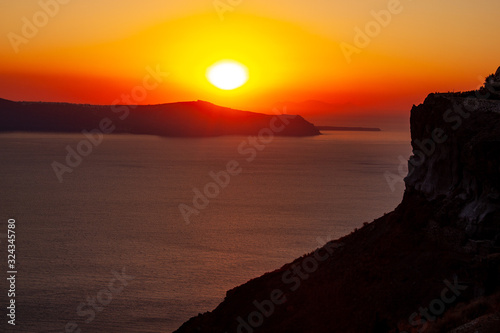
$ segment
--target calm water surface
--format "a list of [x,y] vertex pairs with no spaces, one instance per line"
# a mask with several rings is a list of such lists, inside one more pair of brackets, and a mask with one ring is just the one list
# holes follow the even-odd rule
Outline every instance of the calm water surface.
[[[60,183],[51,167],[53,161],[64,162],[67,144],[75,148],[83,135],[30,134],[18,133],[0,135],[1,234],[5,232],[8,218],[16,218],[17,255],[16,332],[64,332],[66,324],[73,322],[84,332],[171,332],[192,316],[212,309],[223,300],[226,291],[255,277],[272,270],[317,247],[329,239],[337,238],[393,209],[400,201],[403,189],[402,182],[392,192],[384,177],[386,170],[397,174],[400,154],[406,158],[410,155],[409,134],[405,132],[327,132],[321,136],[309,138],[276,138],[250,162],[237,150],[246,137],[182,139],[124,135],[109,136]],[[238,161],[242,169],[199,214],[191,216],[191,223],[187,226],[178,208],[181,203],[192,205],[194,187],[200,189],[212,181],[208,173],[223,170],[231,159]],[[128,276],[127,285],[112,294],[105,290],[123,269]],[[5,238],[1,238],[2,269],[5,273],[6,246]],[[84,305],[97,297],[105,303],[94,308]],[[5,281],[1,291],[2,309],[6,306]],[[115,289],[123,285],[117,280]]]

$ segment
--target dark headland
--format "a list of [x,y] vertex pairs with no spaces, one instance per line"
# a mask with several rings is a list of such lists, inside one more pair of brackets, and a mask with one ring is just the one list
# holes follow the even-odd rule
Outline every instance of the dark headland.
[[103,128],[115,134],[125,133],[136,134],[144,134],[177,137],[203,137],[227,135],[255,135],[264,129],[271,129],[274,135],[281,136],[311,136],[320,134],[319,130],[313,125],[300,116],[284,115],[272,115],[236,110],[219,106],[203,101],[174,103],[154,105],[90,105],[63,103],[31,102],[16,102],[0,99],[0,132],[20,131],[25,132],[60,132],[67,133],[87,131]]
[[[409,173],[405,179],[406,189],[401,203],[395,210],[377,219],[358,230],[273,271],[228,291],[224,300],[216,309],[193,318],[177,329],[177,333],[197,332],[210,333],[232,332],[251,333],[411,332],[500,333],[500,93],[500,69],[480,90],[461,93],[430,94],[421,105],[413,106],[410,119],[413,154],[409,161]],[[386,175],[388,182],[392,181],[391,175]]]

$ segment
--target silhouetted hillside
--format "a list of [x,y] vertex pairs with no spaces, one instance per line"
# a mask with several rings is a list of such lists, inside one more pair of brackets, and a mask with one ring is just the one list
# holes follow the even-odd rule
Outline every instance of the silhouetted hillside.
[[102,127],[114,133],[149,134],[153,135],[198,137],[228,135],[256,135],[262,130],[268,129],[272,130],[274,135],[285,136],[308,136],[321,134],[314,126],[299,116],[281,115],[276,116],[236,110],[222,107],[203,101],[141,106],[127,105],[104,106],[61,103],[21,102],[13,102],[0,99],[0,131],[55,132],[79,132],[86,130],[98,129]]
[[494,90],[486,88],[466,94],[430,94],[420,106],[414,106],[411,112],[411,129],[413,154],[409,162],[409,173],[405,179],[406,189],[402,202],[395,210],[358,230],[286,265],[227,292],[225,299],[216,309],[191,319],[178,329],[177,333],[199,332],[208,333],[232,332],[257,333],[411,332],[500,333],[500,103]]

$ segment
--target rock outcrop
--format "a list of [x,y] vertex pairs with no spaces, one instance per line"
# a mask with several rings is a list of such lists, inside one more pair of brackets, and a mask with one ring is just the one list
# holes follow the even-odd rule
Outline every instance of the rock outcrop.
[[498,332],[500,304],[500,103],[493,87],[500,79],[499,72],[489,77],[484,87],[478,91],[429,95],[423,104],[413,107],[411,114],[411,128],[413,155],[410,159],[405,193],[401,204],[393,211],[358,230],[286,265],[227,292],[225,300],[214,310],[193,318],[178,329],[176,333],[195,332],[256,332],[319,333],[326,332],[442,332],[454,330],[458,332],[474,332],[480,327],[484,327],[484,332]]
[[446,94],[430,94],[423,104],[413,108],[411,114],[411,127],[413,154],[409,162],[409,174],[406,179],[406,197],[416,193],[423,196],[428,200],[436,200],[441,202],[440,213],[436,217],[442,225],[452,226],[464,231],[468,240],[481,241],[488,241],[492,244],[499,244],[500,238],[500,101],[486,99],[487,95],[478,92],[477,96],[459,97]]

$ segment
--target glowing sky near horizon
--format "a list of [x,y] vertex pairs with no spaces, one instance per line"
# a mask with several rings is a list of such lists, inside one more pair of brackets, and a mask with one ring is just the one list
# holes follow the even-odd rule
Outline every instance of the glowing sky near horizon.
[[[37,100],[108,104],[143,83],[147,67],[159,68],[168,74],[157,88],[147,91],[147,96],[138,103],[147,104],[204,99],[220,105],[252,110],[263,110],[277,102],[288,101],[320,100],[331,103],[351,103],[367,109],[372,108],[407,112],[410,106],[421,102],[428,92],[475,89],[481,82],[480,77],[488,75],[500,65],[500,47],[496,35],[500,28],[499,1],[431,0],[376,0],[358,2],[323,0],[243,0],[221,16],[215,9],[213,0],[160,1],[104,0],[65,0],[47,21],[29,38],[17,46],[17,54],[10,40],[13,34],[23,37],[24,16],[30,21],[41,9],[39,0],[0,1],[0,31],[3,37],[0,42],[0,97],[15,100]],[[232,59],[248,67],[249,81],[239,89],[222,92],[207,81],[205,74],[210,65],[222,59]],[[373,13],[392,7],[399,10],[388,19],[377,24]],[[370,27],[367,45],[355,44],[356,27],[367,33],[365,28]],[[340,45],[356,46],[359,52],[353,53],[348,62]],[[44,4],[56,0],[42,0]]]

